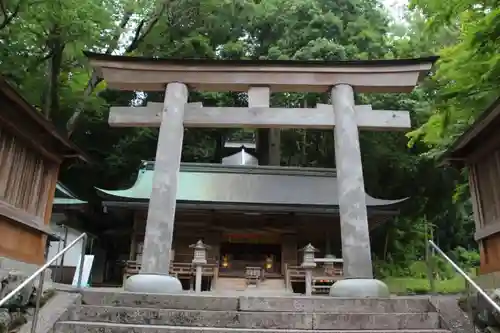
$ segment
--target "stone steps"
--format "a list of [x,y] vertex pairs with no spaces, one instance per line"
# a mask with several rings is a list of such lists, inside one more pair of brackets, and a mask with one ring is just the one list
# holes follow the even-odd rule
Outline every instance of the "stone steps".
[[235,278],[223,277],[219,277],[216,282],[215,287],[215,291],[230,291],[228,290],[237,291],[243,291],[247,288],[246,283],[244,278]]
[[245,279],[241,278],[228,278],[224,277],[217,280],[213,293],[215,295],[220,295],[243,296],[248,295],[257,296],[255,295],[264,296],[290,296],[294,295],[293,292],[286,289],[284,279],[274,278],[270,278],[260,282],[258,286],[254,284],[246,285]]
[[260,283],[258,289],[266,290],[285,291],[286,289],[285,283],[284,279],[266,279]]
[[273,312],[212,311],[135,308],[106,306],[81,306],[73,310],[70,318],[74,321],[86,321],[131,324],[163,325],[180,326],[205,327],[240,328],[323,330],[332,328],[345,329],[375,330],[380,329],[426,329],[439,328],[439,319],[437,313],[399,313],[395,314],[377,313],[359,313],[355,314],[337,313]]
[[385,299],[377,299],[371,298],[357,299],[334,298],[323,296],[306,297],[302,296],[269,296],[263,297],[245,296],[233,297],[235,296],[185,294],[167,295],[146,295],[124,292],[94,291],[83,292],[82,303],[86,305],[90,305],[149,308],[191,310],[224,311],[283,312],[322,312],[345,313],[421,313],[431,311],[430,303],[426,298],[404,297]]
[[164,326],[154,325],[138,325],[107,323],[83,322],[60,322],[55,325],[54,333],[132,333],[222,333],[365,333],[369,332],[374,333],[449,333],[449,331],[442,329],[418,329],[396,330],[355,330],[315,330],[266,329],[253,329],[231,328],[197,327]]
[[83,292],[81,304],[76,304],[70,308],[55,326],[53,333],[123,333],[127,332],[142,333],[282,333],[368,333],[450,333],[440,327],[442,320],[431,306],[427,298],[401,297],[386,299],[350,299],[315,296],[311,297],[295,296],[228,296],[201,294],[144,295],[135,293],[88,290]]
[[408,297],[406,298],[401,297],[388,299],[386,298],[381,299],[371,298],[358,299],[350,298],[334,298],[326,296],[302,297],[239,297],[239,311],[248,311],[271,312],[275,311],[292,312],[322,312],[345,313],[416,313],[429,312],[431,309],[428,299],[420,299]]
[[274,279],[270,278],[260,282],[258,286],[252,285],[247,286],[245,278],[239,278],[219,277],[214,287],[214,292],[217,294],[227,294],[233,292],[249,292],[253,293],[255,292],[264,294],[269,293],[277,295],[287,294],[284,279]]
[[223,311],[238,311],[238,297],[225,296],[186,294],[176,294],[172,295],[152,294],[146,295],[127,292],[99,291],[93,290],[83,292],[82,299],[82,304],[87,305],[94,305],[128,307],[171,309],[200,310]]

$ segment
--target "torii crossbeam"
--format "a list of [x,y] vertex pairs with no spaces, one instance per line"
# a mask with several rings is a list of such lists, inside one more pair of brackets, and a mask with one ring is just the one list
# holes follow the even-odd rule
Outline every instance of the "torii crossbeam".
[[[202,60],[172,60],[114,56],[86,53],[91,63],[111,88],[128,90],[165,91],[165,103],[150,103],[145,107],[112,107],[109,120],[110,125],[120,127],[141,126],[160,127],[155,168],[154,183],[148,213],[141,274],[130,278],[125,289],[138,292],[171,292],[180,290],[180,281],[168,276],[175,214],[177,183],[180,164],[184,127],[319,128],[334,128],[336,167],[337,171],[344,273],[349,279],[336,282],[330,293],[335,296],[387,296],[387,288],[379,281],[373,279],[373,274],[358,129],[381,130],[399,130],[410,128],[409,112],[403,111],[372,110],[370,105],[354,105],[354,92],[410,92],[418,82],[431,68],[437,57],[402,60],[329,62]],[[331,94],[332,105],[319,104],[314,108],[269,108],[270,92],[327,92]],[[203,107],[201,103],[188,103],[188,88],[200,91],[231,91],[248,92],[249,107]]]
[[[278,128],[282,129],[297,128],[332,129],[335,125],[335,117],[332,106],[327,104],[318,104],[316,108],[279,108],[257,107],[203,107],[202,103],[187,103],[184,107],[184,127],[234,128]],[[410,129],[411,125],[409,111],[372,110],[371,105],[359,105],[354,107],[356,112],[356,121],[358,128],[368,130],[381,130],[385,131]],[[109,118],[109,124],[113,127],[160,127],[163,103],[149,103],[144,107],[111,107]]]

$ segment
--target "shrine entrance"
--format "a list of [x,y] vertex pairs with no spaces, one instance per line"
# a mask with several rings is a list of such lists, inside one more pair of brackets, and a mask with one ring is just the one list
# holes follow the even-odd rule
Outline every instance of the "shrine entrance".
[[281,268],[281,255],[282,247],[278,237],[275,238],[268,235],[257,234],[253,235],[248,234],[242,235],[231,234],[226,236],[220,246],[220,257],[219,261],[220,265],[219,269],[221,275],[239,277],[245,276],[245,271],[247,267],[257,267],[261,268],[267,277],[280,276]]
[[[151,290],[150,275],[155,275],[155,289],[178,293],[180,284],[169,273],[177,202],[192,191],[178,192],[184,131],[188,127],[269,129],[268,136],[257,137],[258,146],[266,147],[264,151],[279,150],[279,130],[292,128],[333,130],[337,184],[331,187],[339,203],[333,205],[329,195],[307,204],[325,207],[340,215],[342,255],[344,260],[343,273],[345,277],[362,281],[364,287],[355,291],[347,281],[344,288],[353,295],[382,296],[376,293],[363,293],[368,290],[379,291],[382,282],[374,280],[369,236],[368,213],[358,130],[406,130],[411,128],[410,113],[406,111],[374,110],[371,105],[355,105],[355,93],[400,93],[412,91],[417,83],[429,72],[436,58],[320,62],[316,61],[282,61],[174,59],[150,59],[87,53],[86,54],[99,76],[106,81],[108,89],[160,91],[165,93],[164,103],[149,102],[143,107],[115,107],[110,110],[109,125],[123,127],[160,127],[159,131],[152,190],[149,199],[141,273],[130,280],[130,286],[125,285],[126,291],[143,292]],[[299,191],[300,199],[292,195],[298,193],[289,191],[277,201],[273,200],[280,185],[270,187],[253,183],[244,183],[246,190],[233,197],[223,192],[214,200],[207,200],[208,186],[197,196],[188,198],[194,202],[241,203],[252,203],[253,198],[245,195],[252,189],[261,189],[260,201],[292,206],[304,205],[304,198],[312,201],[317,190]],[[246,92],[249,105],[240,107],[205,107],[202,102],[188,102],[189,88],[199,92]],[[318,104],[313,108],[293,108],[271,107],[271,93],[329,93],[330,104]],[[301,189],[305,182],[297,179],[294,185]],[[193,178],[191,188],[196,187],[199,178]],[[279,165],[280,158],[273,159],[273,164]],[[232,182],[223,181],[228,188]]]

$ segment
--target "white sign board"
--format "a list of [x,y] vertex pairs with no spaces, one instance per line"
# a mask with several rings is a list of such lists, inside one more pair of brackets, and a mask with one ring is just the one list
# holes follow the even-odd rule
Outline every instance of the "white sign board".
[[[87,287],[94,258],[94,255],[85,255],[84,259],[83,270],[80,287]],[[73,287],[79,287],[78,284],[78,279],[80,272],[80,268],[81,256],[76,267],[74,276],[72,284]]]

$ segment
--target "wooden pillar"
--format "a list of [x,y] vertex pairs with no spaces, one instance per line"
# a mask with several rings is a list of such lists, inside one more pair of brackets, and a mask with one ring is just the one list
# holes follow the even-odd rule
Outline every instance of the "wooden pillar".
[[331,242],[331,235],[330,231],[327,231],[325,234],[325,247],[324,256],[327,257],[327,255],[332,255]]
[[[280,136],[281,130],[278,128],[274,128],[270,129],[257,129],[257,137],[256,148],[258,155],[260,165],[272,165],[279,166],[281,158],[280,143]],[[248,94],[248,103],[249,107],[270,107],[270,87],[250,87]]]
[[336,125],[334,130],[335,140],[335,154],[341,227],[342,256],[344,261],[344,273],[347,278],[373,279],[373,273],[365,193],[360,146],[358,128],[356,119],[354,95],[353,89],[350,85],[341,84],[333,87],[331,91],[331,95]]
[[269,129],[268,133],[269,137],[269,156],[268,160],[270,165],[276,166],[280,166],[281,158],[281,151],[280,147],[281,143],[281,129],[277,128],[272,128],[274,129]]
[[184,128],[183,124],[185,107],[188,97],[188,90],[185,84],[175,82],[167,85],[165,96],[157,148],[153,181],[153,187],[149,205],[145,235],[141,274],[159,274],[168,275],[171,258],[171,251],[173,236],[176,205],[176,196],[182,149]]
[[282,240],[281,265],[282,270],[282,274],[285,274],[285,263],[289,266],[297,266],[297,235],[283,235]]
[[[471,199],[475,224],[475,228],[476,232],[480,230],[484,225],[484,219],[483,212],[481,206],[479,187],[477,169],[475,165],[469,165],[469,169],[468,176]],[[480,273],[482,273],[485,268],[487,260],[486,256],[489,254],[485,250],[485,239],[481,239],[477,241],[479,246],[480,254]]]
[[133,224],[130,241],[130,246],[129,259],[130,261],[134,261],[136,260],[137,248],[137,235],[138,223],[138,213],[134,211],[133,216]]

